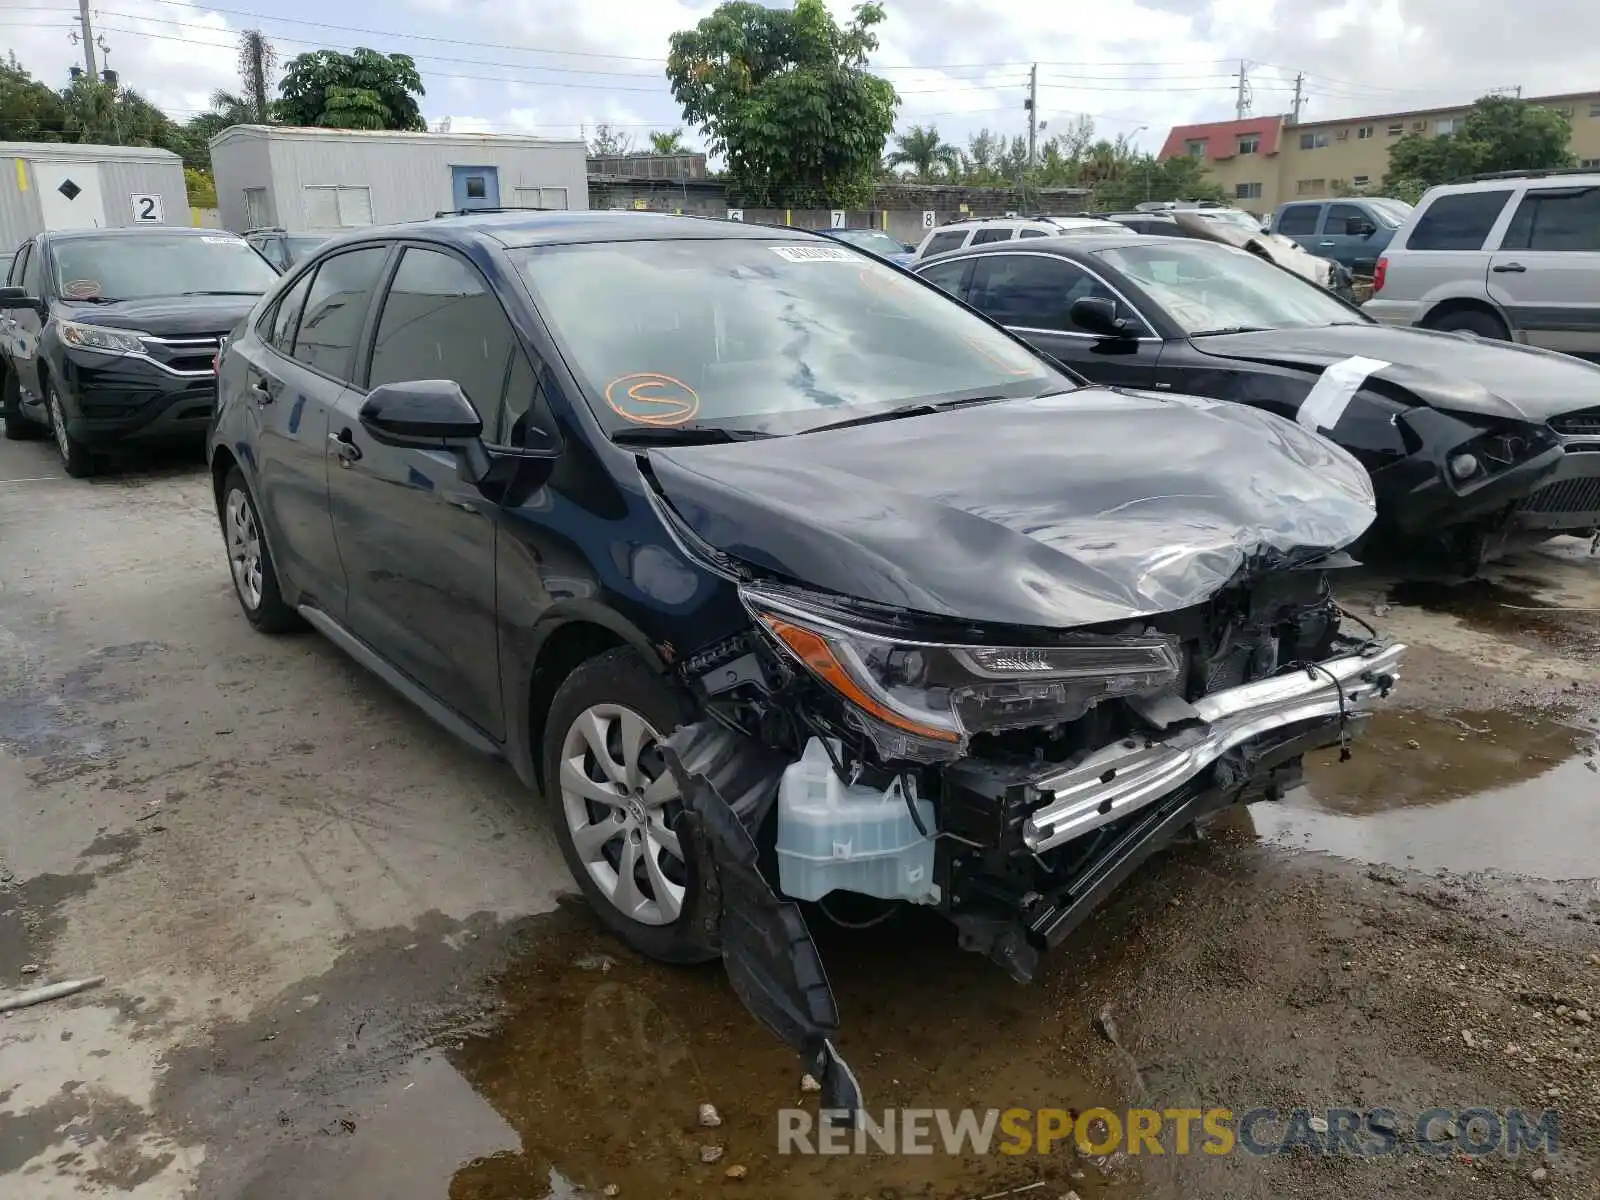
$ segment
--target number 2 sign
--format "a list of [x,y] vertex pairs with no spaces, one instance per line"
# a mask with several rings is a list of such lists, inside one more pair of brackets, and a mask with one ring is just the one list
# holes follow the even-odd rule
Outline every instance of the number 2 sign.
[[131,194],[131,201],[133,218],[136,223],[164,223],[164,215],[162,197],[158,194]]

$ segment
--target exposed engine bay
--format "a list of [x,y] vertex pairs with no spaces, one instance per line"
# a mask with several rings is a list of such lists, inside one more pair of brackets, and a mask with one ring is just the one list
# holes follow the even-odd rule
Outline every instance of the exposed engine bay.
[[930,906],[953,921],[963,947],[987,955],[1020,982],[1033,978],[1042,953],[1064,940],[1147,857],[1226,805],[1276,797],[1297,781],[1305,752],[1348,742],[1398,678],[1404,648],[1343,630],[1324,565],[1264,572],[1179,611],[1068,631],[979,627],[789,587],[747,584],[740,589],[752,628],[677,664],[706,717],[666,744],[701,860],[718,873],[722,953],[735,988],[755,1014],[796,1049],[823,1086],[823,1108],[854,1114],[860,1089],[830,1041],[839,1016],[797,903],[846,895]]

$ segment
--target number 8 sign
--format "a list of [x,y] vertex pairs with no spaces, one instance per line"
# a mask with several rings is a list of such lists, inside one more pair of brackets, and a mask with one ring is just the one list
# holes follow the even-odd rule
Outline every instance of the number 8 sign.
[[936,222],[936,212],[931,210],[924,210],[922,213],[922,227],[925,229],[934,229]]

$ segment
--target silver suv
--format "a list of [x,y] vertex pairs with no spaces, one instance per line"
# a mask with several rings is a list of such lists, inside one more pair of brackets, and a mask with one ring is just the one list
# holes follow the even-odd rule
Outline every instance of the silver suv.
[[1125,227],[1103,219],[1091,217],[1044,217],[1027,218],[1014,217],[994,218],[978,218],[950,223],[933,230],[925,236],[917,248],[916,256],[918,260],[968,246],[1015,239],[1090,233],[1127,233]]
[[1363,311],[1385,323],[1462,331],[1571,353],[1600,354],[1600,171],[1511,172],[1433,188],[1427,192],[1377,262],[1372,294]]

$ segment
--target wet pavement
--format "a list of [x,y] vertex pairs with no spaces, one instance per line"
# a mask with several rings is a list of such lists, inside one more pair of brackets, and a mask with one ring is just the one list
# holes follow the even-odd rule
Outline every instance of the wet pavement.
[[[235,609],[201,472],[185,460],[85,483],[64,480],[43,446],[0,443],[0,992],[92,973],[108,977],[98,991],[0,1017],[0,1198],[130,1195],[137,1200],[522,1200],[739,1195],[801,1200],[1116,1197],[1600,1196],[1600,1040],[1571,1013],[1600,1011],[1600,789],[1593,729],[1600,710],[1600,562],[1569,540],[1510,557],[1479,580],[1404,584],[1361,572],[1341,592],[1352,611],[1414,646],[1401,693],[1342,765],[1323,755],[1286,800],[1228,813],[1207,839],[1154,860],[1024,988],[958,947],[943,922],[912,912],[860,933],[812,917],[845,1021],[839,1041],[873,1107],[1192,1106],[1560,1104],[1565,1147],[1548,1161],[1402,1159],[1390,1167],[1297,1157],[884,1156],[817,1158],[777,1153],[777,1113],[815,1107],[791,1056],[751,1022],[717,968],[668,969],[641,961],[598,931],[571,892],[539,807],[504,768],[471,755],[318,638],[260,639]],[[1116,1014],[1115,1043],[1095,1023],[1103,1006]],[[697,1124],[702,1103],[716,1105],[721,1125]]]

